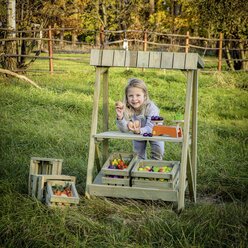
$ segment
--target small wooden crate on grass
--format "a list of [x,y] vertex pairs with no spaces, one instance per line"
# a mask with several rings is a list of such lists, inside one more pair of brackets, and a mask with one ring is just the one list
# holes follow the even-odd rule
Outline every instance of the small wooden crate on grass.
[[[69,181],[65,181],[51,180],[47,182],[46,191],[46,198],[45,196],[46,204],[49,206],[75,206],[79,204],[79,196],[76,189],[75,184],[76,183]],[[70,193],[69,197],[66,193],[59,194],[61,195],[56,195],[54,187],[55,188],[56,186],[56,189],[59,185],[61,187],[64,189],[68,187],[70,189]]]
[[32,157],[30,163],[30,174],[51,175],[60,175],[62,170],[62,164],[63,160],[61,159],[50,158],[46,158]]
[[170,161],[150,160],[138,160],[132,170],[131,173],[132,181],[131,179],[132,187],[154,188],[163,189],[175,189],[176,186],[178,182],[179,174],[179,168],[180,162],[178,161]]
[[[112,153],[104,164],[101,170],[102,178],[102,183],[108,185],[129,186],[130,186],[130,176],[131,170],[133,167],[137,159],[137,155],[133,153]],[[112,164],[115,159],[118,161],[119,160],[125,161],[125,163],[127,166],[126,168],[122,169],[115,168]]]
[[32,186],[31,183],[31,179],[32,175],[61,175],[62,169],[62,164],[63,160],[61,159],[49,158],[31,157],[29,172],[29,187],[28,185],[29,191],[29,195],[33,194],[32,193],[31,190]]
[[76,182],[76,178],[75,176],[59,175],[41,175],[37,174],[39,175],[31,175],[30,184],[30,194],[32,197],[36,197],[37,199],[41,201],[45,200],[45,193],[47,182],[51,180],[56,181],[54,180],[61,181],[70,181],[75,183]]

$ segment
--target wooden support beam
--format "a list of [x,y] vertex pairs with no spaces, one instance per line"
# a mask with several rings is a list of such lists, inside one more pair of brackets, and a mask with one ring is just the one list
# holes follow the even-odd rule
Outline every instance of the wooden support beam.
[[190,148],[188,148],[188,150],[187,155],[188,153],[187,160],[187,175],[189,191],[189,195],[191,200],[195,202],[195,197],[194,190],[195,188],[193,175],[192,162],[192,158],[190,150]]
[[192,103],[192,144],[191,142],[192,150],[192,160],[191,158],[192,163],[192,167],[194,184],[194,200],[196,203],[196,187],[197,181],[196,183],[197,173],[197,141],[198,119],[198,115],[197,117],[198,111],[198,72],[196,69],[193,73],[193,84]]
[[[109,130],[109,89],[108,78],[109,72],[108,70],[103,73],[103,131],[105,132]],[[108,139],[105,139],[103,142],[103,160],[104,162],[107,160],[108,154],[108,150],[109,146],[108,143]]]
[[94,135],[95,135],[97,131],[98,115],[98,110],[100,94],[100,86],[101,68],[97,67],[96,70],[96,77],[94,90],[94,94],[93,101],[94,103],[92,115],[92,121],[90,138],[89,151],[88,164],[87,169],[86,188],[86,193],[85,191],[86,197],[90,197],[89,194],[89,190],[88,185],[92,183],[93,179],[93,173],[95,157],[95,142]]
[[100,152],[98,144],[96,144],[95,147],[95,162],[98,174],[100,172],[102,163],[101,164],[101,159]]
[[178,205],[178,209],[179,211],[183,209],[184,208],[185,192],[186,179],[187,161],[187,157],[189,142],[190,119],[191,101],[192,94],[193,76],[193,71],[188,71],[187,74],[187,79],[186,100],[185,106],[184,121],[184,133],[181,158],[181,163],[179,181],[179,186]]

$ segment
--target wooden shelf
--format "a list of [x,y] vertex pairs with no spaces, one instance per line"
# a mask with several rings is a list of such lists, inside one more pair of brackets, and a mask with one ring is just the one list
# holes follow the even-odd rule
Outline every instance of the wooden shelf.
[[183,141],[183,137],[179,138],[174,138],[166,136],[162,136],[144,137],[144,136],[131,133],[125,133],[118,131],[106,131],[108,132],[99,133],[92,136],[97,140],[100,141],[104,139],[121,139],[134,140],[138,140],[143,141],[141,140],[157,141],[174,142],[178,143],[182,143]]
[[104,185],[102,182],[102,178],[101,171],[96,177],[93,183],[88,185],[89,189],[89,194],[91,195],[108,197],[121,198],[141,199],[148,200],[160,200],[172,202],[177,202],[178,200],[178,189],[173,190],[171,189],[163,189],[151,188],[135,187],[112,185]]

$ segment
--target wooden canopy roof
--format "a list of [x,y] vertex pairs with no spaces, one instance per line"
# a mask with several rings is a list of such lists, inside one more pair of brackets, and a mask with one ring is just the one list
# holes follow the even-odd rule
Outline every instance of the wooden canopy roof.
[[200,56],[196,53],[166,52],[142,51],[135,51],[115,50],[111,50],[91,49],[90,65],[94,66],[105,67],[122,67],[145,68],[172,69],[187,70],[196,70],[204,67],[204,63]]

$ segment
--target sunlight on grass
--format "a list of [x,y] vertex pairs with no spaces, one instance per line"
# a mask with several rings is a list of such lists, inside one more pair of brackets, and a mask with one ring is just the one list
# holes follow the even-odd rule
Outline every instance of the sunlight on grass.
[[[247,120],[248,116],[247,73],[203,73],[199,75],[198,150],[197,188],[198,203],[194,204],[186,197],[186,209],[180,214],[176,213],[175,207],[172,203],[121,199],[94,198],[89,200],[84,197],[94,92],[95,68],[88,65],[89,55],[76,55],[79,60],[71,61],[54,60],[55,73],[51,75],[40,71],[36,74],[35,70],[48,69],[47,61],[40,60],[34,63],[27,76],[41,86],[41,91],[16,79],[0,77],[0,191],[0,247],[149,247],[245,247],[248,240],[246,225],[248,220],[247,199],[248,186],[247,167],[248,156],[247,137],[248,131]],[[147,84],[150,96],[160,108],[161,114],[169,122],[178,114],[184,114],[186,76],[184,72],[163,70],[111,68],[109,76],[109,95],[110,117],[109,126],[111,130],[116,130],[114,105],[115,101],[124,99],[123,91],[128,79],[134,77],[143,78]],[[63,159],[63,174],[77,176],[77,188],[80,195],[80,204],[77,208],[65,209],[50,209],[40,202],[28,196],[28,183],[29,163],[32,156]],[[180,144],[165,144],[165,160],[180,160]],[[109,152],[120,151],[132,151],[132,144],[127,141],[110,140]],[[99,114],[99,132],[102,127],[102,114]],[[71,57],[64,54],[56,57]]]

